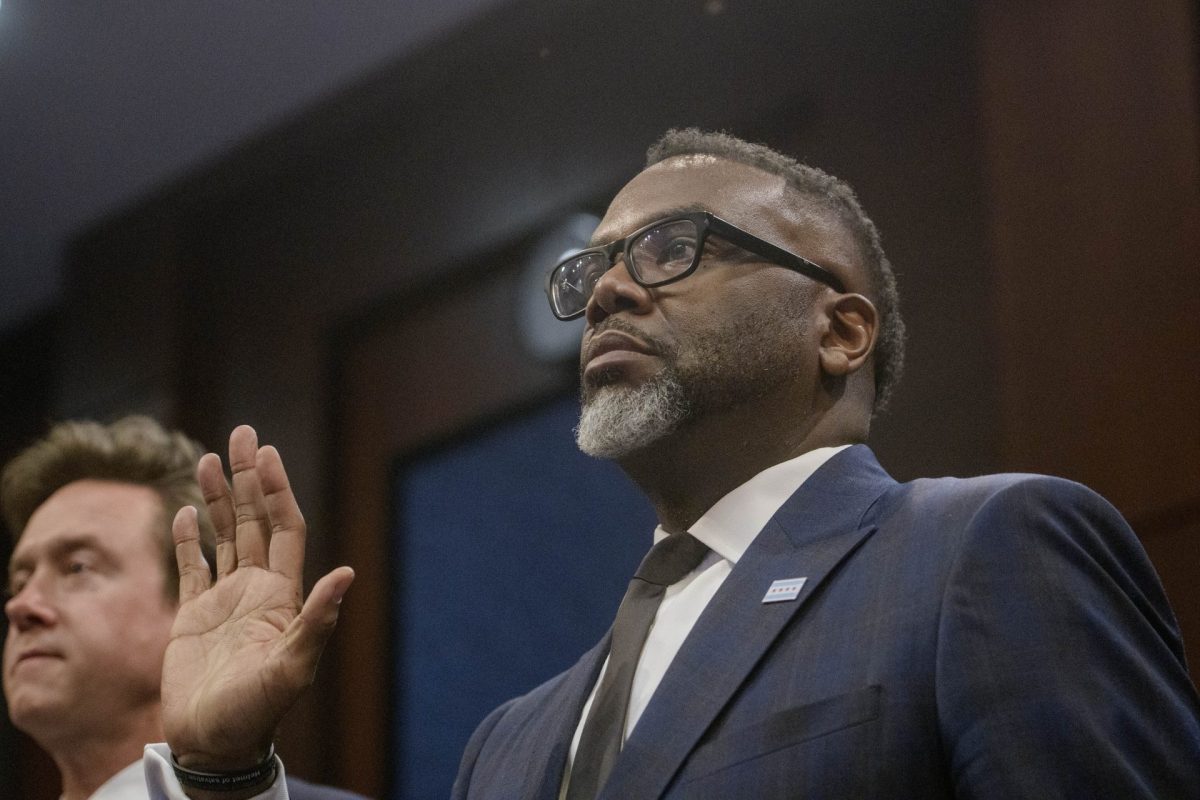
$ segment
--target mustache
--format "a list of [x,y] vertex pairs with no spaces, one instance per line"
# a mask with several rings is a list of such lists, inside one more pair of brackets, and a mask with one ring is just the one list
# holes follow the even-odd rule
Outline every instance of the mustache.
[[644,344],[652,353],[664,361],[663,371],[674,372],[678,356],[678,348],[666,341],[646,334],[635,325],[617,317],[609,317],[592,329],[588,346],[582,350],[577,371],[582,402],[586,405],[595,392],[615,381],[619,373],[610,369],[594,371],[589,379],[584,377],[585,365],[592,350],[589,342],[607,331],[615,331],[629,336]]
[[647,334],[636,326],[619,317],[613,316],[604,320],[592,329],[591,340],[610,330],[625,334],[645,344],[657,355],[669,358],[675,356],[675,349],[662,340]]

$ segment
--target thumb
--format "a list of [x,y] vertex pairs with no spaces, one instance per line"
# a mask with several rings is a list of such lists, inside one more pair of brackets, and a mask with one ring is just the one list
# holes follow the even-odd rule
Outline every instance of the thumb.
[[298,615],[289,626],[286,649],[290,652],[295,662],[311,680],[326,642],[335,628],[342,599],[356,576],[350,567],[343,566],[332,571],[317,582]]

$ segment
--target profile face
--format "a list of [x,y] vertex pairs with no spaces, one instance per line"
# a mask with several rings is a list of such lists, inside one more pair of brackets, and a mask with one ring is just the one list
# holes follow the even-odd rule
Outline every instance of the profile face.
[[164,524],[159,496],[147,487],[108,481],[82,480],[63,486],[34,511],[16,547],[9,565],[10,598],[4,607],[9,624],[3,659],[3,686],[13,723],[43,744],[58,739],[69,742],[71,735],[115,730],[130,712],[158,702],[162,662],[176,608],[164,593],[164,571],[159,528]]
[[[581,348],[580,373],[585,406],[601,392],[638,388],[666,370],[678,373],[690,414],[717,410],[773,392],[789,381],[814,387],[819,380],[816,342],[819,323],[815,298],[832,289],[792,270],[767,262],[710,234],[699,267],[683,280],[649,289],[634,282],[621,258],[595,282]],[[857,247],[841,226],[798,196],[781,177],[750,166],[711,156],[684,156],[667,159],[644,170],[617,194],[592,238],[594,246],[614,242],[658,220],[686,211],[705,210],[779,247],[820,264],[843,280],[854,291],[861,280],[849,266],[857,261]]]

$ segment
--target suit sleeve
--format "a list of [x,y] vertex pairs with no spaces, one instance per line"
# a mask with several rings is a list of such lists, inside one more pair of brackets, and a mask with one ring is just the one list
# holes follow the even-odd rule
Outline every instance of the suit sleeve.
[[938,631],[937,696],[939,726],[957,797],[984,800],[994,798],[1200,798],[1200,705],[1186,668],[1179,630],[1159,582],[1134,533],[1110,505],[1082,486],[1054,479],[1028,478],[992,494],[970,520],[946,585]]

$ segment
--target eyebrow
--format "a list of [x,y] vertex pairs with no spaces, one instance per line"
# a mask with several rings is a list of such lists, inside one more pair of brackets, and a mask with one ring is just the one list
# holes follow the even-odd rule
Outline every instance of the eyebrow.
[[[69,553],[83,549],[94,550],[106,558],[110,558],[109,552],[96,535],[88,533],[68,535],[52,542],[47,549],[52,557],[59,558]],[[18,552],[13,554],[8,565],[8,576],[10,581],[20,571],[30,569],[30,565],[36,560],[27,553]]]
[[[703,212],[712,213],[707,207],[699,204],[689,204],[656,211],[652,214],[643,215],[636,224],[630,227],[629,233],[640,230],[644,227],[656,221],[679,215]],[[623,237],[619,237],[603,242],[598,241],[593,236],[586,247],[591,248],[604,246]]]

